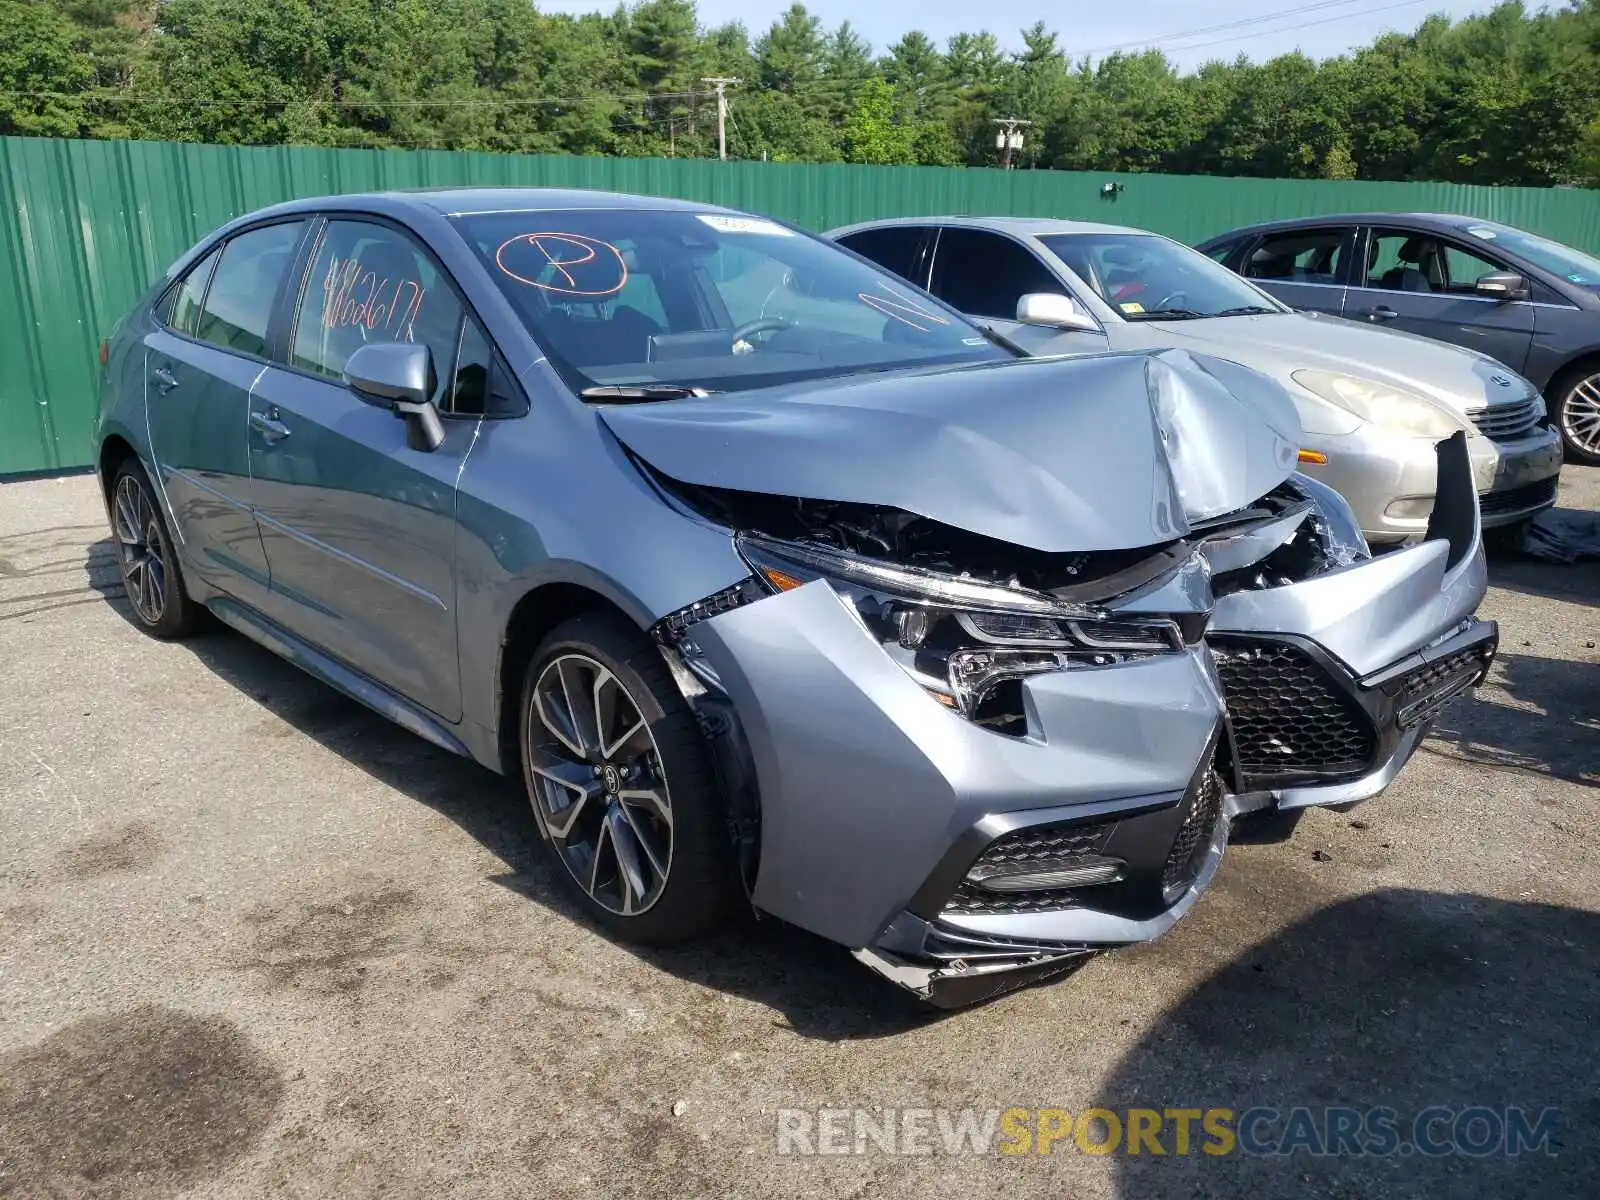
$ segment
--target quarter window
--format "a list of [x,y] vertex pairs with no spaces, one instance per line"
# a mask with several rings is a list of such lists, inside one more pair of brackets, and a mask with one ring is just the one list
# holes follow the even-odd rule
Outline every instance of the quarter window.
[[287,222],[259,228],[236,235],[225,244],[195,325],[194,335],[221,347],[256,356],[265,356],[267,334],[273,306],[302,230],[303,222]]
[[1248,278],[1282,282],[1336,284],[1340,281],[1347,246],[1346,230],[1337,228],[1284,233],[1267,237],[1248,256],[1242,273]]
[[399,342],[423,344],[431,350],[435,376],[434,402],[444,404],[463,313],[460,303],[430,258],[409,238],[387,226],[367,222],[330,220],[306,282],[295,325],[291,361],[295,367],[339,379],[349,358],[360,346],[370,343]]
[[1002,236],[974,229],[946,228],[941,231],[936,252],[932,291],[947,303],[970,315],[1015,321],[1019,298],[1029,293],[1066,293],[1065,287],[1036,256],[1021,245]]
[[220,254],[220,250],[214,250],[197,265],[191,269],[175,290],[166,323],[174,330],[191,335],[195,334],[206,289]]

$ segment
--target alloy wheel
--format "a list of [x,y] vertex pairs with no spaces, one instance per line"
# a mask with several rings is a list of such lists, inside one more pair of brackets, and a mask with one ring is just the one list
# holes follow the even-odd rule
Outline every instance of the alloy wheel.
[[166,545],[160,521],[153,503],[146,490],[133,474],[124,474],[118,481],[114,495],[114,529],[127,596],[141,619],[149,625],[157,625],[165,614],[167,599],[167,574]]
[[552,659],[539,674],[533,693],[526,750],[533,802],[540,822],[570,874],[595,902],[618,915],[633,916],[645,912],[659,899],[670,872],[673,843],[673,818],[669,791],[656,743],[638,705],[613,671],[590,656],[569,651]]
[[1587,454],[1600,457],[1600,375],[1593,375],[1578,382],[1567,396],[1560,415],[1561,424],[1570,442]]

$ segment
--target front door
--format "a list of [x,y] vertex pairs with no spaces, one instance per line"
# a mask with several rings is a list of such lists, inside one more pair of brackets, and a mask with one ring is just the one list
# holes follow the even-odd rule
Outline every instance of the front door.
[[1490,355],[1518,372],[1526,366],[1534,332],[1534,307],[1526,301],[1505,301],[1476,294],[1475,283],[1481,276],[1510,269],[1459,243],[1430,234],[1377,228],[1370,230],[1364,281],[1349,291],[1345,316],[1459,345]]
[[409,236],[386,224],[334,219],[326,225],[289,336],[289,366],[269,368],[251,393],[248,437],[252,495],[273,580],[269,615],[357,670],[451,722],[461,715],[454,573],[456,481],[475,437],[477,419],[446,419],[446,440],[435,452],[410,448],[404,421],[359,399],[342,381],[343,366],[355,349],[368,342],[417,342],[430,348],[438,383],[435,399],[445,392],[455,361],[464,310],[437,265]]
[[264,372],[268,331],[274,300],[306,222],[296,220],[241,232],[196,264],[178,285],[145,342],[145,391],[155,482],[163,494],[172,517],[186,570],[195,581],[258,605],[268,592],[268,564],[249,505],[249,466],[245,427],[249,391]]

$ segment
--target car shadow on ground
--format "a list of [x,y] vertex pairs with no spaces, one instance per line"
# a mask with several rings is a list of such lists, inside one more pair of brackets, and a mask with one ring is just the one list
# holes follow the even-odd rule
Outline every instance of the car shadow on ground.
[[1455,700],[1443,711],[1423,752],[1494,767],[1550,776],[1588,787],[1600,786],[1600,661],[1582,662],[1520,654],[1502,649],[1496,658],[1495,675],[1511,704],[1479,691]]
[[[492,880],[606,938],[567,894],[557,866],[547,860],[520,784],[418,738],[233,631],[221,627],[179,644],[210,671],[298,730],[395,791],[446,816],[497,857],[503,867]],[[704,986],[755,1000],[782,1014],[785,1025],[802,1036],[832,1041],[888,1036],[940,1019],[941,1015],[871,974],[840,947],[775,920],[743,915],[725,928],[685,946],[667,948],[625,947],[653,967]],[[131,625],[134,620],[118,575],[104,570],[109,543],[90,548],[91,583]]]
[[[1134,1107],[1231,1108],[1236,1118],[1255,1105],[1278,1110],[1281,1121],[1259,1125],[1254,1143],[1276,1143],[1294,1107],[1393,1108],[1400,1137],[1409,1141],[1414,1117],[1427,1107],[1525,1109],[1534,1120],[1543,1109],[1560,1109],[1548,1153],[1429,1156],[1397,1149],[1388,1155],[1205,1154],[1198,1120],[1189,1155],[1175,1155],[1173,1124],[1165,1126],[1165,1156],[1117,1154],[1119,1194],[1129,1197],[1232,1197],[1252,1195],[1512,1197],[1594,1196],[1600,1193],[1600,1061],[1591,1048],[1600,1013],[1600,915],[1575,909],[1414,890],[1384,890],[1323,907],[1216,970],[1180,999],[1109,1075],[1099,1102],[1112,1111]],[[1436,1140],[1451,1131],[1447,1122],[1429,1127]],[[1466,1136],[1483,1139],[1489,1128],[1481,1123]]]

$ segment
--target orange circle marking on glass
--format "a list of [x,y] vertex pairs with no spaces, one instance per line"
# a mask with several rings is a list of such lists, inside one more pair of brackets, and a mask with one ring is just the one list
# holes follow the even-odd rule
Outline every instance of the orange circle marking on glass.
[[[495,255],[496,264],[503,273],[523,284],[560,295],[587,296],[607,296],[621,291],[628,279],[628,269],[620,251],[610,243],[583,235],[555,232],[520,233],[499,245]],[[519,243],[526,243],[543,255],[547,264],[555,269],[565,281],[565,285],[546,283],[519,273],[506,265],[505,258],[507,250]],[[604,251],[615,260],[618,277],[613,285],[599,289],[579,287],[576,277],[570,269],[596,262]]]

